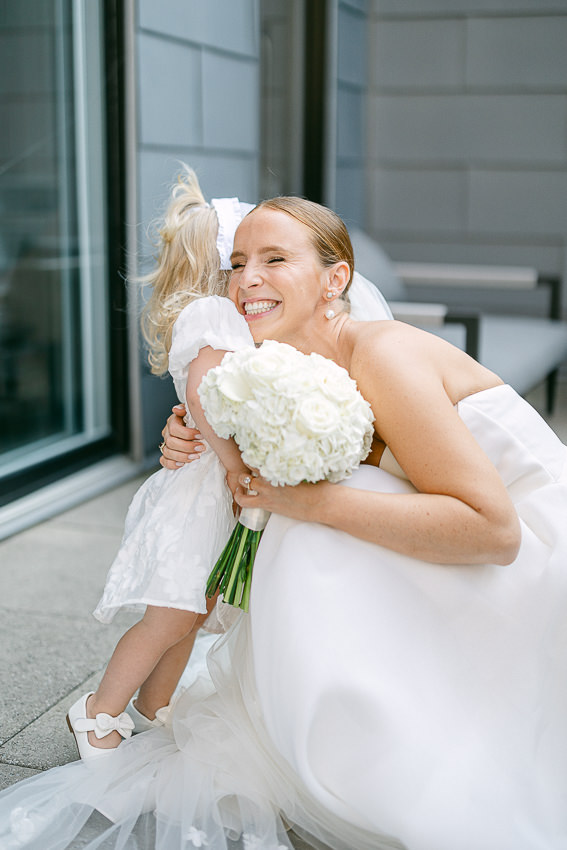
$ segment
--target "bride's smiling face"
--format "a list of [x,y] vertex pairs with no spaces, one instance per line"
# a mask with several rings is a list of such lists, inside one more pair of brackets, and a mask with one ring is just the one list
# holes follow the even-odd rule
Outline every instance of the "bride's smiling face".
[[286,213],[268,208],[259,208],[248,215],[240,224],[235,235],[229,295],[248,323],[255,342],[272,339],[292,344],[305,337],[308,324],[322,310],[331,270],[322,265],[307,227]]

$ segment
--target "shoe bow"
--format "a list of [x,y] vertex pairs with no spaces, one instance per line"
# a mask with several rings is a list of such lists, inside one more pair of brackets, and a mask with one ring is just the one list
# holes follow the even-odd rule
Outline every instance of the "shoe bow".
[[163,725],[167,725],[170,720],[172,710],[172,706],[168,705],[157,710],[155,714],[156,719],[159,723]]
[[114,717],[106,713],[97,714],[95,718],[96,723],[94,731],[97,738],[102,738],[109,734],[113,731],[117,731],[123,738],[129,738],[132,734],[135,724],[131,717],[126,712],[122,712],[119,716]]
[[73,724],[75,731],[80,732],[94,731],[96,738],[99,739],[105,737],[113,731],[117,731],[123,738],[129,738],[135,726],[133,719],[126,712],[122,712],[119,716],[114,717],[106,713],[98,713],[94,719],[88,718],[77,718]]

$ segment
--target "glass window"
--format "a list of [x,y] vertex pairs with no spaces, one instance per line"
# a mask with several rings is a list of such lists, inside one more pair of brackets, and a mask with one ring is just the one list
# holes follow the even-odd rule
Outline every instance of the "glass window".
[[0,480],[102,438],[110,433],[108,294],[105,179],[104,72],[102,0],[3,0],[0,9],[0,97],[3,120],[0,144]]

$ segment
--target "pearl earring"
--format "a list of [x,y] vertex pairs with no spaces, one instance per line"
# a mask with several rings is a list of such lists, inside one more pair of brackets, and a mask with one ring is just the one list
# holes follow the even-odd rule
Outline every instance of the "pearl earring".
[[335,312],[333,309],[329,309],[325,312],[325,316],[327,320],[331,320],[335,316]]
[[331,291],[327,291],[326,296],[327,299],[330,300],[334,298],[335,297],[335,293]]

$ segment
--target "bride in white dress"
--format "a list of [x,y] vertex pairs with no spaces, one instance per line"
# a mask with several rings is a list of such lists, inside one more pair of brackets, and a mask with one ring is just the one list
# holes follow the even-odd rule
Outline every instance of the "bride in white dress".
[[395,322],[355,323],[339,306],[353,266],[347,233],[333,214],[304,200],[280,199],[259,205],[236,231],[231,294],[257,342],[271,337],[332,358],[347,368],[374,409],[383,470],[364,465],[346,483],[273,488],[260,478],[255,481],[256,496],[247,495],[242,477],[236,500],[273,511],[256,559],[250,608],[208,654],[210,677],[198,680],[176,703],[171,726],[144,733],[120,745],[110,765],[72,764],[19,784],[0,796],[0,847],[54,850],[65,847],[184,848],[290,848],[289,825],[314,846],[350,850],[406,847],[410,850],[565,850],[567,846],[567,450],[537,414],[496,376],[441,340]]

